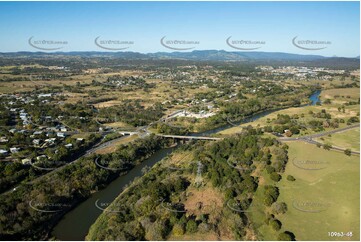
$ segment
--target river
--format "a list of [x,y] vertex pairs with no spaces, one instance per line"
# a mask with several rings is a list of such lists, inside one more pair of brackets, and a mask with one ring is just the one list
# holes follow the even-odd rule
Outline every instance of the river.
[[[151,167],[172,152],[176,148],[166,148],[154,153],[152,156],[140,164],[136,166],[126,174],[117,178],[102,190],[95,193],[89,198],[77,206],[72,210],[66,214],[54,228],[51,234],[58,240],[69,241],[69,240],[78,241],[84,240],[90,227],[96,220],[103,211],[96,206],[97,202],[106,204],[110,204],[123,190],[123,187],[128,184],[136,178],[142,176],[141,170],[146,166]],[[281,109],[275,109],[261,112],[243,120],[235,123],[236,124],[251,122]],[[191,135],[204,135],[204,136],[216,133],[234,126],[230,124],[227,124],[218,128],[196,134],[195,133]],[[308,98],[313,102],[309,105],[316,105],[316,103],[320,101],[319,96],[321,91],[317,91]]]
[[318,90],[314,92],[309,98],[312,102],[311,105],[315,105],[318,103],[316,102],[321,102],[319,98],[321,91],[322,90]]
[[123,190],[124,186],[128,184],[136,178],[142,176],[142,169],[146,166],[151,167],[172,152],[176,148],[166,148],[156,152],[149,158],[144,161],[140,164],[136,166],[126,174],[117,178],[105,188],[95,193],[85,201],[81,203],[72,210],[66,214],[54,228],[51,234],[57,238],[55,239],[69,241],[69,240],[78,241],[84,240],[90,227],[102,212],[102,210],[97,207],[96,204],[110,204]]

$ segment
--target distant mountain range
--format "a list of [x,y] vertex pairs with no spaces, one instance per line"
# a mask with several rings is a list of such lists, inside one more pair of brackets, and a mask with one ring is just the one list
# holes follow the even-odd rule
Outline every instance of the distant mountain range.
[[236,61],[259,60],[289,60],[306,61],[322,59],[327,58],[320,55],[306,55],[294,54],[278,52],[264,52],[254,51],[244,52],[238,51],[230,52],[222,50],[205,50],[203,51],[181,52],[174,52],[170,53],[162,52],[158,52],[153,54],[149,54],[150,56],[158,58],[177,59],[197,60],[220,61]]
[[248,61],[252,60],[257,61],[269,61],[273,60],[282,61],[305,61],[328,60],[359,60],[359,56],[354,58],[334,57],[327,57],[319,55],[307,55],[276,52],[245,51],[237,51],[211,50],[195,50],[190,52],[159,52],[146,54],[135,52],[107,52],[87,51],[81,52],[77,51],[71,52],[18,52],[0,53],[0,57],[19,57],[23,56],[36,57],[59,56],[69,56],[92,57],[111,57],[127,59],[174,59],[198,61]]

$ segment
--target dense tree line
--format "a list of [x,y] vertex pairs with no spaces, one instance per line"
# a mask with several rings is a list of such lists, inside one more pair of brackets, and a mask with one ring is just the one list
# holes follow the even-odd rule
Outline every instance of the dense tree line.
[[175,126],[166,123],[160,122],[155,125],[154,125],[159,133],[164,134],[182,135],[188,134],[189,132],[189,130],[187,128]]
[[[21,186],[15,191],[1,195],[0,204],[0,234],[3,238],[11,240],[15,239],[20,240],[25,238],[37,240],[47,238],[47,234],[54,222],[66,213],[70,208],[91,195],[91,193],[105,186],[118,176],[126,172],[139,162],[141,162],[157,150],[161,148],[164,143],[162,139],[154,136],[150,136],[143,139],[139,139],[127,145],[123,145],[115,152],[107,155],[99,156],[98,161],[105,166],[113,167],[115,166],[120,168],[119,170],[107,169],[102,168],[94,163],[95,156],[83,158],[78,162],[73,163],[60,169],[53,173],[44,176],[32,184],[25,184]],[[56,208],[62,210],[55,213],[48,213],[40,212],[31,208],[29,204],[41,204],[46,207],[42,209],[54,209],[54,204],[58,206]]]
[[[265,163],[272,163],[270,150],[271,146],[283,150],[288,147],[282,147],[275,139],[258,137],[260,130],[249,129],[246,133],[209,144],[201,142],[187,144],[181,147],[179,152],[186,151],[192,151],[195,160],[200,161],[202,165],[203,185],[209,184],[215,189],[222,192],[225,201],[224,206],[209,214],[203,213],[197,216],[187,213],[184,203],[188,196],[187,189],[191,187],[200,187],[194,180],[199,168],[197,162],[190,163],[186,161],[187,169],[171,170],[167,168],[167,160],[156,165],[147,173],[133,184],[124,192],[107,208],[111,211],[123,211],[118,213],[103,213],[91,228],[86,240],[167,240],[170,235],[180,236],[184,234],[205,233],[216,230],[221,222],[227,225],[235,240],[241,240],[245,238],[247,229],[250,225],[249,219],[244,211],[248,209],[252,202],[252,197],[258,186],[258,179],[251,175],[256,166]],[[278,188],[272,187],[268,195],[272,196],[272,203],[276,201],[278,196]],[[274,154],[277,158],[282,158],[282,151],[277,151],[281,154]],[[209,220],[210,216],[216,216],[212,213],[223,215]],[[228,208],[229,203],[233,204],[233,209]]]

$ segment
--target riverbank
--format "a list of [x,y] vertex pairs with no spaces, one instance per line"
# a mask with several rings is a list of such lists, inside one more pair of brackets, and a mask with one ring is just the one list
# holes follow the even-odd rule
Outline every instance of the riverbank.
[[131,183],[135,178],[142,175],[142,169],[145,167],[151,167],[159,161],[171,153],[177,147],[172,147],[159,150],[132,169],[126,174],[117,178],[110,183],[103,189],[91,195],[91,196],[65,215],[53,229],[51,235],[56,239],[64,241],[75,240],[84,240],[89,228],[103,211],[96,206],[97,201],[99,203],[108,205],[122,192],[124,187]]
[[[126,184],[130,182],[134,179],[133,172],[141,176],[140,170],[148,163],[144,162],[139,166],[134,167],[127,175],[118,178],[110,184],[104,189],[94,194],[88,199],[68,213],[64,217],[53,229],[52,234],[56,239],[65,240],[84,240],[86,233],[87,235],[88,230],[92,224],[102,212],[95,206],[95,202],[103,196],[106,196],[104,203],[109,204],[124,190],[111,184]],[[285,108],[289,108],[289,106],[285,107],[257,112],[235,123],[245,123],[256,120],[269,114]],[[225,123],[216,128],[214,128],[203,132],[193,133],[190,135],[200,135],[205,136],[217,133],[230,127],[234,126],[230,124]],[[166,156],[162,157],[157,157],[151,165],[152,166]],[[319,97],[319,93],[315,96]]]

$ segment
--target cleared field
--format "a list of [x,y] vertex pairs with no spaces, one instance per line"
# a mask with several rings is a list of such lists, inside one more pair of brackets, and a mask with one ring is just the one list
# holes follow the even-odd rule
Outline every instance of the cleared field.
[[328,80],[311,80],[310,84],[311,82],[312,84],[310,85],[314,85],[316,84],[320,85],[324,88],[334,88],[336,86],[347,84],[351,84],[354,82],[348,77],[344,79],[346,80],[341,80],[341,77],[333,77],[333,79],[332,81]]
[[[349,105],[345,105],[346,103],[351,102],[358,102],[360,97],[360,88],[339,88],[337,89],[333,89],[323,90],[320,95],[321,102],[323,102],[327,99],[330,99],[331,103],[329,104],[325,104],[323,103],[321,107],[325,108],[332,116],[334,118],[344,118],[354,116],[359,116],[360,106],[359,104]],[[346,107],[345,108],[345,112],[341,112],[337,109],[342,106]]]
[[189,235],[182,235],[178,236],[172,235],[168,238],[168,241],[217,241],[218,239],[218,235],[214,232],[213,231],[206,234],[197,233]]
[[[360,196],[360,170],[359,156],[347,156],[341,153],[322,149],[310,144],[301,142],[288,142],[289,148],[289,161],[282,179],[278,184],[280,191],[280,195],[277,201],[285,201],[289,209],[285,214],[277,216],[283,225],[283,229],[293,232],[296,236],[296,240],[359,240],[360,236],[359,232]],[[353,237],[333,237],[329,236],[328,232],[352,232]],[[297,180],[292,182],[285,179],[287,175],[293,175]]]
[[122,122],[116,122],[112,123],[104,123],[104,126],[115,128],[120,128],[130,130],[134,129],[134,127],[126,123]]
[[[336,89],[330,89],[323,91],[322,90],[321,97],[323,100],[328,99],[341,99],[347,101],[345,100],[352,99],[356,99],[360,97],[360,89],[358,88],[340,88]],[[339,96],[340,97],[335,97],[335,96]],[[350,97],[347,97],[348,96]]]
[[348,148],[354,151],[359,151],[360,149],[360,128],[356,128],[354,129],[345,131],[341,133],[336,133],[331,136],[332,137],[326,136],[320,138],[315,139],[320,142],[330,144],[330,145],[339,147],[344,148]]
[[0,82],[0,88],[1,92],[0,93],[6,93],[23,92],[30,91],[34,90],[34,89],[36,85],[33,83],[26,81],[18,81],[16,82]]

